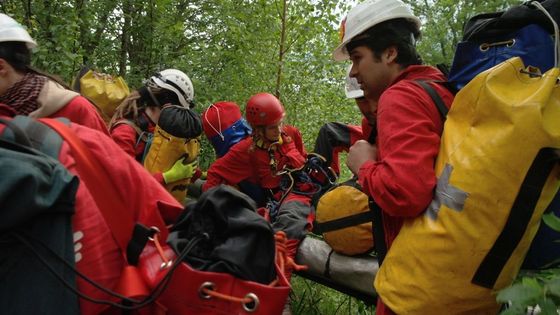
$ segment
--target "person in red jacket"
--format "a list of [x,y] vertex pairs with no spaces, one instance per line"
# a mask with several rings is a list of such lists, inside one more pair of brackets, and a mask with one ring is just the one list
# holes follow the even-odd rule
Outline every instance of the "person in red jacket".
[[[438,154],[443,125],[442,118],[436,106],[428,94],[416,81],[445,81],[444,75],[435,68],[423,65],[415,47],[416,41],[420,35],[420,21],[401,0],[375,0],[362,3],[351,9],[342,24],[343,42],[335,49],[333,56],[336,61],[350,59],[352,63],[351,76],[355,77],[363,90],[366,98],[377,102],[377,143],[372,143],[362,140],[356,142],[350,149],[346,164],[358,178],[363,190],[382,210],[381,217],[385,235],[385,244],[388,249],[400,230],[405,219],[421,215],[431,201],[436,183],[434,165]],[[428,83],[441,97],[448,108],[452,104],[453,96],[442,84]],[[383,296],[379,297],[377,314],[393,314],[383,303]],[[376,244],[381,240],[375,239]]]
[[[189,77],[181,71],[176,69],[167,69],[157,73],[146,81],[145,85],[133,92],[117,107],[109,125],[111,136],[116,143],[130,156],[142,163],[149,147],[147,144],[156,127],[162,108],[167,105],[179,105],[186,108],[194,108],[194,91],[192,83]],[[155,179],[164,184],[187,178],[191,178],[196,171],[197,162],[183,165],[183,159],[179,159],[167,172],[154,174]]]
[[[147,226],[157,226],[163,231],[166,224],[174,222],[183,210],[182,206],[138,163],[123,151],[106,135],[98,131],[71,122],[69,128],[86,146],[94,159],[98,160],[103,169],[97,170],[111,175],[111,179],[114,183],[107,186],[117,189],[117,194],[123,201],[127,208],[117,210],[131,212],[133,219]],[[119,248],[110,230],[90,189],[84,184],[83,175],[78,170],[75,160],[75,153],[68,143],[63,142],[59,155],[59,160],[69,171],[80,179],[78,188],[75,196],[74,213],[72,217],[72,228],[74,244],[76,269],[90,279],[107,289],[114,290],[119,282],[125,263],[125,255]],[[121,301],[94,287],[81,278],[77,280],[77,290],[85,295],[98,300],[109,300],[115,302]],[[85,315],[101,314],[110,307],[105,304],[99,304],[80,298],[80,314]],[[9,120],[15,113],[10,109],[0,104],[0,118]],[[0,123],[0,135],[6,126]],[[41,310],[48,314],[54,310]]]
[[347,98],[354,99],[357,106],[362,115],[362,121],[360,126],[341,123],[339,122],[329,122],[322,126],[315,141],[315,146],[313,152],[325,157],[326,162],[337,175],[340,175],[339,155],[341,151],[348,152],[349,148],[358,140],[367,140],[370,138],[375,139],[377,133],[375,125],[376,123],[376,114],[377,103],[366,99],[355,78],[350,77],[351,65],[346,78],[345,93]]
[[204,191],[220,184],[237,185],[240,181],[248,180],[266,190],[269,196],[275,196],[278,192],[281,178],[278,174],[286,168],[292,169],[301,168],[305,162],[306,153],[299,130],[293,126],[283,125],[285,113],[284,107],[276,97],[267,93],[259,93],[249,99],[246,109],[246,117],[253,130],[251,136],[244,139],[232,146],[224,156],[216,160],[208,169],[207,180],[203,187]]
[[51,76],[31,67],[31,50],[38,46],[21,24],[5,14],[0,14],[0,102],[10,106],[17,114],[30,116],[34,118],[49,117],[64,117],[74,122],[107,134],[109,133],[102,118],[93,104],[72,90],[61,81]]
[[[203,192],[219,184],[236,185],[245,180],[260,187],[267,198],[257,206],[268,208],[273,228],[276,232],[281,231],[285,232],[288,239],[287,246],[289,257],[294,258],[299,244],[311,227],[314,216],[314,210],[311,205],[311,195],[309,186],[298,181],[291,171],[301,169],[306,165],[307,156],[299,130],[292,126],[284,125],[285,111],[283,105],[274,95],[267,93],[259,93],[254,95],[248,100],[246,108],[246,118],[252,129],[252,135],[242,140],[230,148],[224,156],[216,160],[209,168],[207,174],[207,180],[203,187]],[[292,179],[290,187],[281,187],[281,181],[283,177]],[[289,277],[291,270],[287,270],[285,274]]]

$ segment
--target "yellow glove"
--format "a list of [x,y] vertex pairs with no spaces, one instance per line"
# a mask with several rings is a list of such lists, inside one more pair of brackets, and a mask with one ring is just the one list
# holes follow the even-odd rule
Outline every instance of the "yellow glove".
[[162,174],[165,182],[167,184],[175,182],[179,180],[190,178],[192,177],[198,166],[198,159],[188,164],[183,164],[184,158],[180,158],[182,159],[177,160],[171,168]]

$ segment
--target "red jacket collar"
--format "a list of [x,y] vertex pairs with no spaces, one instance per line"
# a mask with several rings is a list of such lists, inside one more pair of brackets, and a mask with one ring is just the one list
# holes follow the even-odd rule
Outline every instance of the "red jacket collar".
[[421,65],[411,65],[404,69],[395,79],[390,85],[391,86],[403,80],[417,80],[421,79],[426,80],[430,80],[443,81],[447,79],[445,77],[438,69],[431,66]]

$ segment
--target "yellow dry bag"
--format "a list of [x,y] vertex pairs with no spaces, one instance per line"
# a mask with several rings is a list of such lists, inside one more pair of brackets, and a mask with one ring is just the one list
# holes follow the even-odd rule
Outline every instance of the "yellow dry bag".
[[520,58],[515,57],[479,74],[457,94],[446,121],[436,167],[438,179],[433,201],[423,215],[405,222],[399,234],[393,243],[375,279],[375,287],[384,303],[398,314],[495,314],[500,310],[495,297],[497,291],[511,284],[518,272],[528,248],[539,226],[541,216],[558,189],[560,176],[555,149],[560,148],[560,88],[557,83],[560,70],[556,67],[541,76],[528,73]]
[[105,120],[110,119],[113,115],[116,108],[130,93],[129,87],[121,76],[114,76],[96,71],[86,68],[82,69],[75,80],[73,86],[74,90],[81,93],[85,97],[96,105],[101,110]]
[[[167,106],[162,109],[158,123],[155,129],[149,150],[144,160],[144,166],[149,172],[154,173],[164,172],[170,169],[178,159],[184,158],[183,164],[192,163],[198,156],[200,152],[200,136],[202,132],[202,125],[199,115],[191,109],[179,106]],[[167,189],[179,202],[183,203],[186,198],[188,184],[190,184],[190,178],[186,178],[170,183],[165,184]]]
[[366,253],[373,248],[372,222],[373,218],[368,203],[368,196],[361,191],[355,180],[350,180],[332,189],[323,195],[319,200],[316,209],[316,221],[314,224],[314,232],[323,235],[324,240],[328,243],[335,252],[347,255],[354,255]]

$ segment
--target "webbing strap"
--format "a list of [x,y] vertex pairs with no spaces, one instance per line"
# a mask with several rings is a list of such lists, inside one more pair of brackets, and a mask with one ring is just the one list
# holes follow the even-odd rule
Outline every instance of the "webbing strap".
[[367,211],[365,212],[359,213],[336,219],[330,221],[320,222],[315,222],[316,226],[313,230],[316,233],[323,233],[346,228],[353,226],[362,224],[372,222],[373,218],[371,211]]
[[[375,251],[377,255],[378,261],[380,267],[387,253],[387,245],[385,239],[385,233],[383,221],[382,210],[380,207],[371,196],[368,196],[368,203],[372,220],[372,236],[374,241],[374,245]],[[372,130],[368,140],[369,144],[375,144],[375,138],[377,134],[376,129]]]
[[374,243],[374,247],[377,254],[378,263],[380,267],[387,253],[387,245],[385,239],[385,233],[383,223],[382,210],[378,204],[374,201],[372,197],[369,197],[369,207],[372,214],[373,221],[372,226],[372,231]]
[[[368,203],[372,220],[372,234],[375,252],[376,252],[379,266],[381,265],[387,253],[387,245],[385,239],[385,233],[383,221],[382,210],[380,207],[371,196],[368,196]],[[368,138],[368,142],[373,145],[376,143],[377,129],[372,129],[370,134]]]
[[[432,86],[425,81],[419,80],[415,80],[417,81],[413,81],[416,83],[424,89],[428,94],[436,106],[443,122],[445,121],[449,110],[438,93],[435,90]],[[435,82],[437,81],[432,81]]]
[[114,187],[114,183],[107,171],[91,154],[89,150],[81,140],[73,133],[69,127],[54,119],[48,119],[44,118],[38,120],[55,130],[68,144],[72,149],[72,155],[76,162],[76,167],[80,176],[80,180],[86,183],[87,187],[111,231],[113,236],[123,253],[126,253],[127,246],[131,237],[135,220],[130,212],[128,212],[125,203],[119,194],[115,193],[119,190]]
[[478,268],[471,281],[473,283],[489,289],[493,288],[502,270],[518,245],[522,238],[530,221],[545,184],[551,172],[558,160],[552,148],[544,148],[539,151],[532,164],[524,180],[513,204],[506,222],[505,226],[492,247]]

